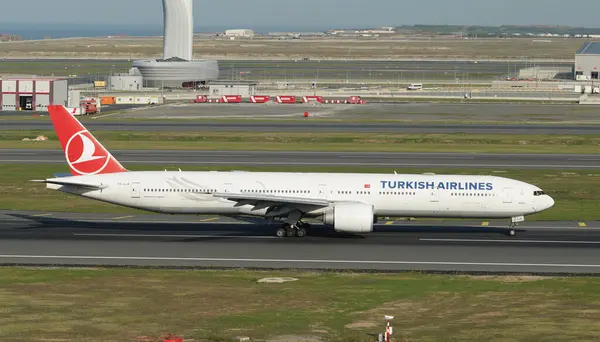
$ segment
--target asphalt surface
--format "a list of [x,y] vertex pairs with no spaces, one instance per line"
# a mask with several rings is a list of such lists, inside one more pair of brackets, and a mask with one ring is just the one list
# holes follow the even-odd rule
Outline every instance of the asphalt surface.
[[[91,131],[154,131],[187,132],[201,131],[222,132],[250,131],[257,132],[296,132],[319,133],[328,132],[357,133],[406,133],[423,134],[446,133],[487,134],[550,134],[573,135],[595,135],[600,134],[600,125],[538,124],[517,125],[513,124],[419,124],[393,123],[356,123],[311,121],[301,122],[245,122],[241,123],[229,122],[199,122],[195,121],[159,122],[120,122],[98,121],[87,121],[83,124]],[[5,120],[0,122],[0,129],[4,131],[17,130],[54,130],[50,121],[14,120]]]
[[4,211],[0,213],[0,264],[71,265],[98,265],[195,267],[252,267],[276,269],[298,268],[303,269],[372,270],[399,271],[408,270],[462,272],[483,272],[554,273],[567,274],[600,273],[598,254],[600,245],[600,222],[525,222],[515,237],[504,236],[506,222],[456,221],[452,222],[412,221],[384,221],[377,225],[375,233],[364,235],[338,234],[323,226],[315,225],[306,238],[277,238],[273,236],[274,226],[265,225],[263,221],[250,223],[229,218],[213,217],[167,217],[159,215],[135,216]]
[[[111,153],[124,165],[140,164],[153,165],[175,164],[183,167],[192,165],[207,166],[343,166],[403,167],[407,168],[414,167],[425,168],[448,167],[483,168],[504,169],[508,168],[573,169],[600,169],[600,155],[542,154],[499,154],[439,153],[350,152],[239,151],[128,150],[112,150]],[[65,164],[64,151],[57,149],[0,149],[0,163]]]

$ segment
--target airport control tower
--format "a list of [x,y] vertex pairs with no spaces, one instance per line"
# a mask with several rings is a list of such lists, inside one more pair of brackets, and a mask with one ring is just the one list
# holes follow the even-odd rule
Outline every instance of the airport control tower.
[[164,35],[163,48],[163,58],[158,60],[137,60],[133,62],[133,67],[139,69],[144,79],[144,87],[150,87],[163,88],[168,87],[179,88],[185,83],[200,83],[217,79],[219,75],[218,62],[213,60],[193,60],[193,53],[194,24],[193,15],[193,0],[162,0],[163,4]]
[[180,58],[188,61],[192,59],[193,35],[194,28],[193,15],[193,5],[192,0],[162,0],[163,4],[164,18],[164,31],[163,54],[163,59],[176,58]]

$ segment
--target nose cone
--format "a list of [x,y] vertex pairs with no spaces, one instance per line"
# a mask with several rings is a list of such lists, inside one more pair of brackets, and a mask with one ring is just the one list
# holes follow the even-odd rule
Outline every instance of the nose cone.
[[545,199],[547,203],[545,204],[547,205],[545,209],[548,209],[554,206],[555,202],[553,198],[547,195],[546,194],[546,199]]
[[555,202],[553,198],[547,195],[543,195],[538,198],[535,209],[539,212],[547,210],[554,206]]

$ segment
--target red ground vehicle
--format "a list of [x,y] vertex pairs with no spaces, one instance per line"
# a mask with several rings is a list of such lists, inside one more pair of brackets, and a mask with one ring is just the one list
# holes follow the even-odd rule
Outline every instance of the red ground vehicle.
[[204,103],[208,102],[208,96],[206,95],[197,95],[196,99],[189,102],[194,103]]
[[366,102],[365,100],[361,100],[363,99],[359,96],[351,96],[349,102],[351,104],[365,104]]
[[85,100],[81,102],[81,108],[83,108],[83,114],[85,115],[96,114],[98,113],[98,109],[97,104],[95,100]]

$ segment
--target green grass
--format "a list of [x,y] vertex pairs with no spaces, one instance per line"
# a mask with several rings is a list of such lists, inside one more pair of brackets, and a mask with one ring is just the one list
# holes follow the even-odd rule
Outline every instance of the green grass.
[[[439,174],[461,174],[496,175],[520,180],[540,186],[555,199],[556,203],[554,207],[546,212],[528,217],[529,220],[600,220],[600,171],[574,171],[565,172],[558,170],[514,170],[499,171],[471,169],[397,169],[377,167],[355,167],[349,168],[335,167],[184,167],[184,171],[229,170],[267,171],[334,172],[381,173],[392,174],[394,170],[400,173],[414,173],[433,172]],[[135,214],[140,212],[138,211],[73,196],[47,189],[41,184],[29,182],[30,180],[47,178],[58,172],[69,172],[66,165],[7,164],[0,167],[0,209],[88,212]],[[124,165],[132,170],[177,170],[179,166],[175,165],[136,166]]]
[[[191,271],[103,269],[47,269],[1,268],[0,272],[2,312],[0,316],[0,339],[14,341],[60,340],[85,341],[135,341],[138,336],[150,336],[154,342],[169,333],[200,341],[234,341],[237,336],[246,336],[255,341],[284,336],[309,336],[322,341],[374,341],[372,335],[384,330],[383,315],[393,315],[394,341],[486,341],[490,340],[551,341],[595,340],[600,332],[600,278],[549,278],[509,276],[489,277],[421,275],[410,273],[396,275],[311,272]],[[298,281],[281,284],[263,284],[256,282],[261,278],[274,276],[295,277]]]
[[[574,136],[477,134],[456,133],[452,134],[405,134],[383,133],[286,133],[269,132],[265,133],[245,132],[122,132],[100,131],[93,134],[109,149],[166,149],[189,150],[231,150],[284,151],[334,151],[427,152],[504,153],[545,153],[594,154],[600,152],[600,137],[593,135],[578,135]],[[53,131],[0,131],[0,148],[61,148]],[[24,137],[34,138],[38,135],[47,136],[50,140],[41,142],[21,141]]]

